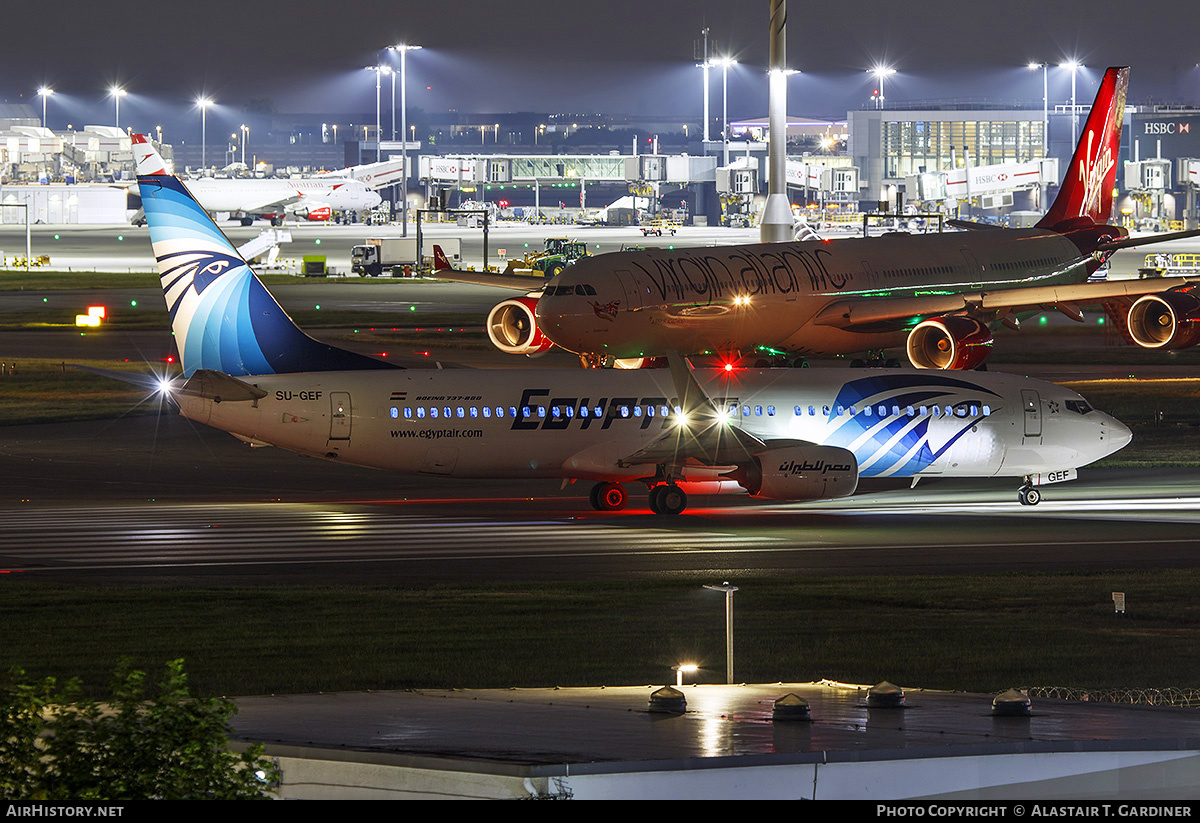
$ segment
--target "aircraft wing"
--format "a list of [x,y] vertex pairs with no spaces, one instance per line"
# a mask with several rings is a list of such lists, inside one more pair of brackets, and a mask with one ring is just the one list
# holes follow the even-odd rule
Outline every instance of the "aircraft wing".
[[913,321],[963,312],[1005,312],[1049,306],[1086,304],[1124,297],[1133,297],[1170,290],[1196,281],[1186,277],[1135,279],[1051,286],[1034,286],[993,291],[981,291],[908,298],[863,298],[833,302],[814,317],[814,324],[852,330],[879,330],[890,326],[899,329],[913,325]]
[[723,423],[714,417],[696,420],[689,419],[686,423],[674,426],[655,441],[618,461],[621,465],[635,465],[647,463],[681,464],[689,459],[710,466],[728,466],[746,462],[754,455],[768,450],[768,446],[761,440],[733,425]]
[[298,202],[305,196],[297,192],[288,192],[256,201],[252,201],[241,204],[238,208],[239,211],[251,214],[260,212],[270,209],[282,208]]
[[663,435],[619,462],[626,465],[649,463],[679,464],[690,459],[705,465],[732,465],[746,462],[755,454],[768,450],[765,442],[734,425],[723,409],[718,409],[695,379],[689,364],[674,351],[666,356],[677,394],[679,406],[670,427]]

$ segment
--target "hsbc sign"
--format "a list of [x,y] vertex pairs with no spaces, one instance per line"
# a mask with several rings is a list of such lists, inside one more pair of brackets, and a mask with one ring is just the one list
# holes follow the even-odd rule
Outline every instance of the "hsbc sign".
[[1144,134],[1149,135],[1165,135],[1178,134],[1183,135],[1190,134],[1192,124],[1188,121],[1148,121],[1144,123]]

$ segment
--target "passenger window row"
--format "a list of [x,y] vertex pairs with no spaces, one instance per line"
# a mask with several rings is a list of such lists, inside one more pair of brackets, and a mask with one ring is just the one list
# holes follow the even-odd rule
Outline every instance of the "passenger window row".
[[[605,417],[605,406],[567,406],[483,407],[446,406],[442,407],[391,407],[389,413],[391,418],[419,419],[482,418],[546,418],[548,413],[551,419],[600,418]],[[623,405],[615,407],[613,416],[622,418],[667,417],[672,413],[672,407],[667,405]],[[675,414],[682,414],[682,408],[676,405],[673,409]]]
[[[549,413],[550,419],[601,418],[605,416],[605,406],[544,406],[506,407],[446,406],[390,407],[390,418],[420,419],[489,418],[546,418]],[[991,406],[974,404],[905,406],[880,404],[876,406],[821,406],[820,416],[827,418],[831,416],[898,417],[905,416],[964,417],[991,416]],[[647,404],[643,405],[622,405],[614,408],[613,417],[628,418],[666,418],[673,412],[677,415],[682,415],[682,407],[676,406]],[[776,407],[772,405],[744,405],[730,404],[727,408],[728,416],[746,418],[776,415]],[[793,412],[796,417],[818,417],[817,406],[796,405]],[[1092,410],[1084,401],[1067,401],[1067,408],[1077,413],[1085,414]]]
[[[912,405],[901,406],[893,404],[890,408],[890,417],[915,417],[919,416],[948,417],[954,416],[961,418],[982,416],[989,416],[993,413],[989,405],[964,404],[940,406]],[[882,404],[875,406],[868,405],[863,407],[839,405],[835,407],[825,405],[821,407],[820,417],[839,416],[857,416],[885,418],[889,416],[889,406]],[[817,417],[817,407],[796,405],[794,409],[795,416]]]
[[1001,270],[1026,270],[1035,267],[1051,266],[1055,262],[1050,258],[1036,258],[1027,260],[1006,262],[991,264],[991,268]]

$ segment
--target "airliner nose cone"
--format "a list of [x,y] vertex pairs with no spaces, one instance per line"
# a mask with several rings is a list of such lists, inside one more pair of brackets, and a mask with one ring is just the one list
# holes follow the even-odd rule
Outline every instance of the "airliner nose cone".
[[1113,451],[1117,451],[1130,443],[1132,439],[1132,431],[1125,425],[1114,418],[1111,418],[1106,427],[1107,431],[1106,434],[1111,443],[1115,446]]

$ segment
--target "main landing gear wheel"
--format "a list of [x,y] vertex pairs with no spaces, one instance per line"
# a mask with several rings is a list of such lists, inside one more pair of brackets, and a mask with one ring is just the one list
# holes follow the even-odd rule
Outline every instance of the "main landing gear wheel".
[[624,508],[628,501],[627,494],[623,486],[617,483],[597,483],[590,492],[590,501],[593,508],[599,511],[618,511]]
[[1036,487],[1023,486],[1018,492],[1018,500],[1022,505],[1029,506],[1035,506],[1041,501],[1041,493]]
[[668,515],[678,515],[686,509],[687,503],[687,495],[682,489],[672,484],[663,484],[651,488],[649,495],[649,504],[652,511],[657,514]]

